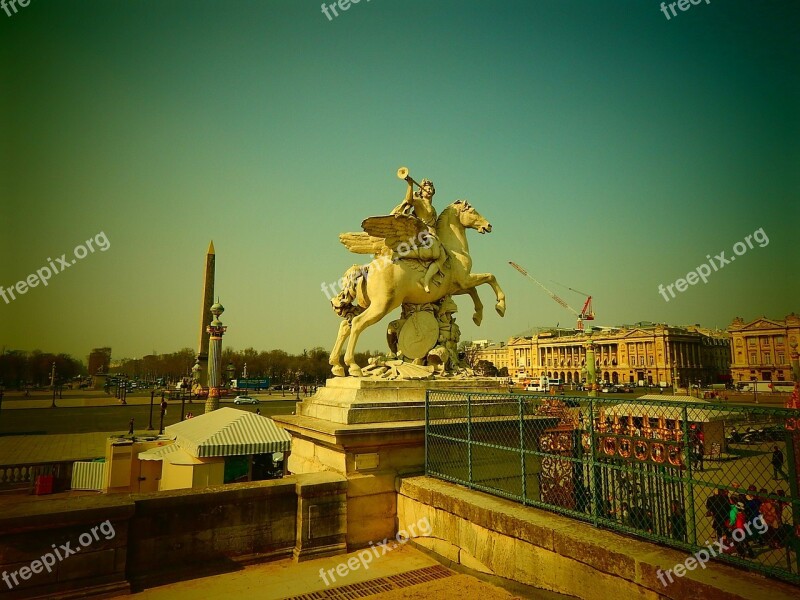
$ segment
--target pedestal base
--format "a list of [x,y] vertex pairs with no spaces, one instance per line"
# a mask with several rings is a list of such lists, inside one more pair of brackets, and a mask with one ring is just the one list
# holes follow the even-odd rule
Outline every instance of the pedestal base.
[[314,396],[303,401],[297,410],[298,415],[317,418],[336,423],[350,424],[424,420],[424,408],[426,391],[502,393],[505,389],[500,381],[487,378],[419,380],[405,380],[393,381],[377,379],[348,377],[328,379],[325,388],[320,388]]
[[490,393],[503,392],[502,382],[488,379],[453,379],[410,381],[390,381],[361,378],[337,378],[328,380],[326,388],[320,388],[314,397],[304,400],[298,407],[297,415],[272,417],[292,435],[292,448],[287,467],[291,473],[309,473],[332,470],[347,477],[347,548],[351,551],[394,536],[397,529],[397,476],[424,473],[425,432],[424,427],[426,390]]

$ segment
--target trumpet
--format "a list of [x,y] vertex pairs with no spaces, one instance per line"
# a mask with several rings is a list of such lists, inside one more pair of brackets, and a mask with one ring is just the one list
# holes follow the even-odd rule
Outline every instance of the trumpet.
[[398,178],[406,181],[411,185],[415,185],[422,190],[422,186],[418,183],[410,176],[409,169],[406,167],[402,167],[397,170],[397,174]]

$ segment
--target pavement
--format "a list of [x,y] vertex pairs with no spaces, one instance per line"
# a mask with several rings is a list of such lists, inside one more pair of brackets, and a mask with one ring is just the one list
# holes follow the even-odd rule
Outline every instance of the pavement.
[[94,433],[35,435],[20,435],[0,436],[0,465],[24,465],[49,462],[61,462],[77,460],[89,460],[105,456],[105,444],[111,432],[96,432]]
[[[528,598],[534,600],[554,600],[568,597],[530,588],[512,593],[468,574],[459,573],[443,566],[432,557],[406,543],[376,558],[364,568],[358,560],[358,552],[311,560],[298,563],[291,559],[286,559],[244,567],[238,571],[177,582],[118,597],[137,600],[173,600],[187,598],[201,598],[208,600],[239,598],[262,600],[305,599],[337,599],[368,597],[395,599],[452,598],[479,598],[483,600],[510,600],[516,598]],[[337,566],[342,570],[354,556],[359,566],[343,576],[336,575]],[[320,571],[325,571],[328,587],[320,575]],[[336,580],[331,581],[330,569]]]

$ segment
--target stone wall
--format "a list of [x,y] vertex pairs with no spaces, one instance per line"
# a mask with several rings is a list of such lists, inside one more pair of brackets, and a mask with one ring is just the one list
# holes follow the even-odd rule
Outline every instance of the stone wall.
[[[346,478],[332,473],[289,476],[284,479],[145,494],[96,495],[21,503],[4,509],[0,518],[0,577],[5,573],[10,583],[0,578],[0,596],[12,600],[23,598],[67,598],[91,596],[110,596],[162,583],[240,569],[242,564],[301,554],[310,556],[346,552]],[[66,543],[73,552],[61,551],[62,558],[54,557],[48,569],[41,559]]]
[[402,479],[398,495],[398,525],[401,530],[426,518],[432,528],[429,536],[414,538],[414,542],[453,563],[520,583],[588,600],[607,600],[611,598],[653,600],[764,600],[786,600],[799,598],[798,588],[716,562],[710,563],[706,569],[690,571],[665,588],[656,576],[657,569],[670,569],[688,558],[685,553],[596,528],[588,524],[468,489],[462,486],[424,476]]

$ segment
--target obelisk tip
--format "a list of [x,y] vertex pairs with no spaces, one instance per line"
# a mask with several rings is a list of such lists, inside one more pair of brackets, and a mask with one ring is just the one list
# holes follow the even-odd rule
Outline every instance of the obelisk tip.
[[212,255],[216,254],[215,253],[215,250],[213,242],[213,240],[211,240],[208,249],[207,254]]

